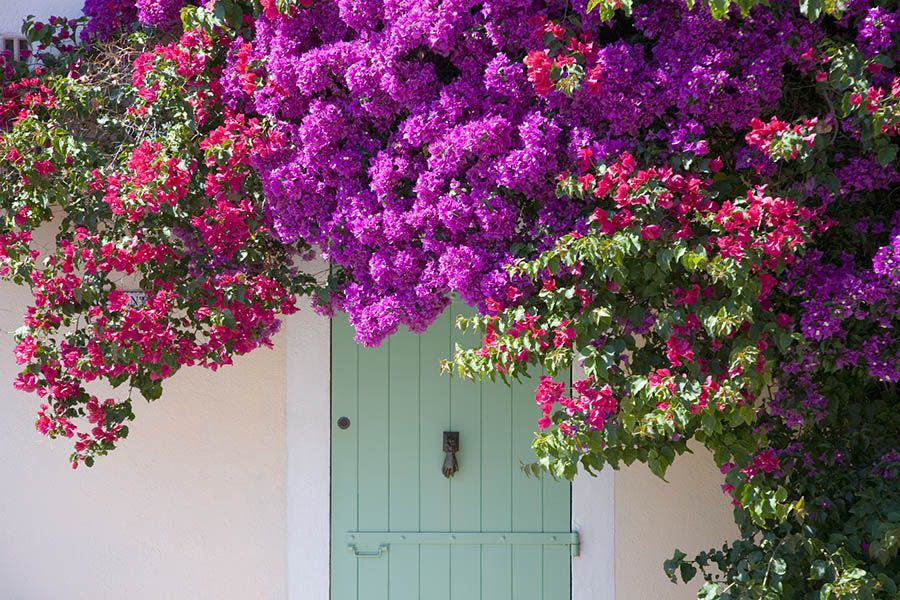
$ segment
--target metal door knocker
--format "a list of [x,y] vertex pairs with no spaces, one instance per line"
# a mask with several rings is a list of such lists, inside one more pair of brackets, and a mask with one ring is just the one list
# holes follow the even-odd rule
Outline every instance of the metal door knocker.
[[459,432],[445,431],[443,434],[443,450],[445,453],[445,457],[442,468],[442,472],[445,477],[449,479],[458,471],[458,463],[456,458],[456,454],[459,450]]

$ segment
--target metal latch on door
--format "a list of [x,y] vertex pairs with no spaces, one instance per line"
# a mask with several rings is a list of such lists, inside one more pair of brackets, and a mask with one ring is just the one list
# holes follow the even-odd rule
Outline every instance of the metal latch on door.
[[388,551],[390,545],[503,545],[518,546],[522,545],[541,546],[568,546],[572,557],[579,556],[580,540],[578,532],[545,533],[541,532],[417,532],[347,532],[347,549],[359,558],[378,558]]

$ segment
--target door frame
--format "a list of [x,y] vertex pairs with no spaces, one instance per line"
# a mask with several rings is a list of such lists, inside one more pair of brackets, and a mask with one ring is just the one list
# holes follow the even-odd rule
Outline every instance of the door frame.
[[[281,342],[287,345],[286,372],[286,507],[285,557],[288,600],[327,600],[330,596],[331,518],[330,510],[331,466],[331,321],[304,305],[298,313],[286,319]],[[606,469],[597,478],[579,475],[572,484],[572,530],[580,533],[581,541],[580,556],[572,559],[572,600],[615,600],[615,500],[614,471]],[[579,377],[577,366],[573,378]]]

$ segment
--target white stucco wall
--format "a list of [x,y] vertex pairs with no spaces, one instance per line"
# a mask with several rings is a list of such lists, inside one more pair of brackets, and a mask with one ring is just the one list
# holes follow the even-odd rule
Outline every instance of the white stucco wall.
[[100,459],[94,468],[73,470],[67,464],[71,441],[43,439],[33,428],[37,399],[13,391],[10,383],[17,369],[12,358],[12,330],[19,326],[26,295],[22,289],[0,284],[0,438],[0,598],[12,600],[74,599],[278,599],[286,597],[286,527],[285,336],[278,336],[275,350],[261,350],[214,374],[197,368],[183,371],[168,384],[165,397],[150,407],[141,401],[135,408],[138,418],[130,436],[113,455]]
[[595,477],[580,473],[572,485],[572,529],[579,532],[581,543],[580,555],[572,560],[572,600],[616,600],[616,575],[615,520],[617,516],[615,508],[615,473],[610,469],[606,469]]
[[331,419],[330,400],[331,367],[330,344],[330,321],[305,307],[287,322],[287,412],[286,416],[287,478],[287,531],[286,544],[288,597],[292,600],[310,598],[327,599],[329,590],[330,572],[330,444]]
[[668,484],[652,474],[647,467],[639,464],[615,473],[615,570],[616,600],[690,600],[696,598],[696,591],[702,582],[698,578],[688,585],[674,585],[666,578],[662,566],[664,561],[671,558],[674,549],[680,549],[690,556],[734,538],[737,533],[729,500],[721,493],[722,478],[709,453],[701,448],[694,453],[678,457],[667,473]]
[[29,15],[34,15],[41,19],[51,16],[58,16],[75,17],[80,16],[84,0],[0,0],[0,34],[20,34],[22,21]]

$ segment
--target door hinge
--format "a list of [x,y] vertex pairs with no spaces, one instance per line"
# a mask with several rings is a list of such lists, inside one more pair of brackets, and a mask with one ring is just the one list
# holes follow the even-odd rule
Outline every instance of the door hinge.
[[489,545],[534,546],[568,546],[572,557],[578,556],[580,551],[580,538],[578,532],[429,532],[347,532],[347,546],[356,556],[375,557],[380,556],[392,545]]

